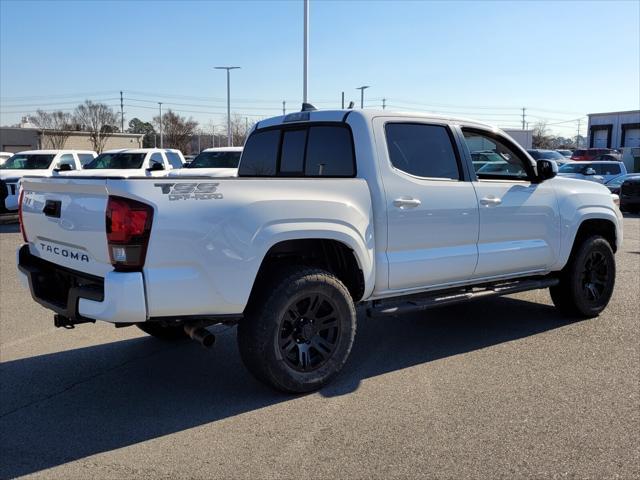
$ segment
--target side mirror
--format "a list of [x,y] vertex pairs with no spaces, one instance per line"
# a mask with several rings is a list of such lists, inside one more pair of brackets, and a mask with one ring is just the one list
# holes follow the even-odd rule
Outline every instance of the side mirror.
[[586,175],[595,175],[596,173],[595,169],[594,169],[590,167],[586,169],[584,173]]
[[537,167],[537,171],[538,177],[540,181],[544,181],[552,178],[556,176],[558,172],[558,168],[557,163],[553,160],[541,159],[536,162]]
[[57,168],[54,170],[59,171],[71,171],[72,169],[71,165],[67,163],[62,163],[64,164],[59,164]]
[[164,166],[161,163],[157,162],[152,162],[148,168],[147,167],[147,171],[159,171],[164,170]]

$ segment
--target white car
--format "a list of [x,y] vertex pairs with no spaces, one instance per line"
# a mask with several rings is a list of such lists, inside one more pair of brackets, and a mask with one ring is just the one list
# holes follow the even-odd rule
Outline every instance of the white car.
[[182,168],[185,162],[181,152],[173,149],[142,148],[138,149],[130,149],[110,150],[102,153],[89,163],[84,165],[82,171],[67,172],[67,176],[99,176],[103,177],[114,176],[124,177],[143,176],[165,176],[168,171]]
[[15,154],[12,153],[10,152],[0,152],[0,166],[4,164],[7,159],[8,159]]
[[[96,153],[92,151],[80,150],[33,150],[15,153],[0,166],[0,210],[15,211],[18,207],[18,200],[21,178],[26,175],[33,176],[46,176],[57,175],[67,170],[77,171],[81,169],[83,164],[92,160],[96,157]],[[2,195],[6,195],[3,200]]]
[[237,176],[237,169],[243,148],[241,147],[219,147],[217,148],[209,148],[204,150],[182,169],[172,171],[168,173],[169,177],[179,176],[200,175],[215,177],[232,177]]
[[[246,142],[236,178],[207,178],[200,175],[170,178],[25,178],[21,211],[24,243],[18,250],[19,277],[37,302],[55,312],[54,325],[64,327],[100,320],[123,326],[134,324],[147,333],[168,340],[190,337],[209,347],[214,337],[205,327],[216,324],[237,325],[240,357],[255,377],[281,391],[306,392],[323,387],[339,372],[349,357],[356,330],[356,305],[361,305],[371,317],[392,316],[484,297],[548,288],[558,310],[573,317],[595,317],[607,306],[615,285],[615,253],[623,242],[622,215],[608,189],[598,183],[558,177],[554,160],[535,160],[503,131],[480,122],[429,115],[363,110],[304,111],[259,121]],[[473,154],[479,147],[496,153],[516,167],[484,173],[474,169]]]

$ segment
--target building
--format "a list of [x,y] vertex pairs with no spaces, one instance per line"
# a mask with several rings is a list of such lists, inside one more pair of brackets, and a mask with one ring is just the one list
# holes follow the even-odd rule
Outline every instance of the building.
[[513,129],[502,129],[506,133],[521,146],[526,149],[531,149],[533,141],[533,130]]
[[591,148],[606,148],[621,149],[627,147],[640,147],[640,110],[630,111],[588,114],[588,146]]
[[[0,127],[0,151],[13,152],[17,152],[26,150],[47,149],[53,148],[45,132],[38,128]],[[140,134],[118,133],[113,133],[106,141],[104,149],[131,148],[142,148],[144,135]],[[93,146],[90,140],[89,132],[73,131],[66,140],[64,147],[66,149],[93,150]]]

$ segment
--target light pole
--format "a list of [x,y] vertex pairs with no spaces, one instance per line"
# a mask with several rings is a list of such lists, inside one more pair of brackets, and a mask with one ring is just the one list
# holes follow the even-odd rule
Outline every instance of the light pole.
[[366,85],[363,86],[355,88],[361,91],[361,109],[365,108],[364,107],[364,90],[368,88],[370,88],[370,86]]
[[309,34],[309,0],[304,0],[304,12],[303,43],[303,103],[307,103],[308,97],[308,62],[309,44],[308,40]]
[[231,126],[230,109],[230,70],[237,69],[241,67],[233,66],[220,66],[218,67],[213,67],[216,69],[226,70],[227,76],[227,124],[228,142],[228,146],[232,146]]
[[159,118],[160,138],[160,148],[163,148],[163,134],[162,115],[162,102],[158,102],[159,106]]

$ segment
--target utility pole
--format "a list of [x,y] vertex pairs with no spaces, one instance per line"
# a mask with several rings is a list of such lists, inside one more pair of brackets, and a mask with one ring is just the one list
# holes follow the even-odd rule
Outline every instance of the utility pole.
[[215,148],[215,125],[212,124],[212,147]]
[[159,119],[160,139],[160,148],[163,148],[163,134],[162,115],[162,102],[158,102],[159,106]]
[[308,44],[309,32],[309,0],[304,0],[304,20],[303,37],[304,35],[303,44],[303,103],[307,103],[308,99],[308,58],[309,48]]
[[345,107],[345,96],[344,91],[342,91],[341,98],[341,108],[344,109]]
[[366,85],[363,86],[355,88],[361,91],[361,107],[359,108],[363,109],[364,107],[364,90],[368,88],[370,88],[370,86]]
[[386,98],[383,98],[382,101],[382,109],[385,110],[386,106]]
[[229,67],[229,66],[219,67],[213,67],[216,69],[222,69],[226,70],[227,76],[227,128],[228,146],[233,146],[231,130],[230,105],[230,70],[237,69],[241,67],[233,66]]
[[121,116],[121,133],[124,133],[124,122],[123,103],[123,93],[124,92],[120,91],[120,98]]
[[248,117],[245,117],[245,143],[248,136],[249,132],[248,120]]
[[198,132],[198,153],[202,152],[201,151],[201,132]]
[[526,108],[523,107],[522,110],[522,129],[525,130],[525,112]]
[[283,100],[282,103],[282,109],[283,115],[286,115],[286,101]]

